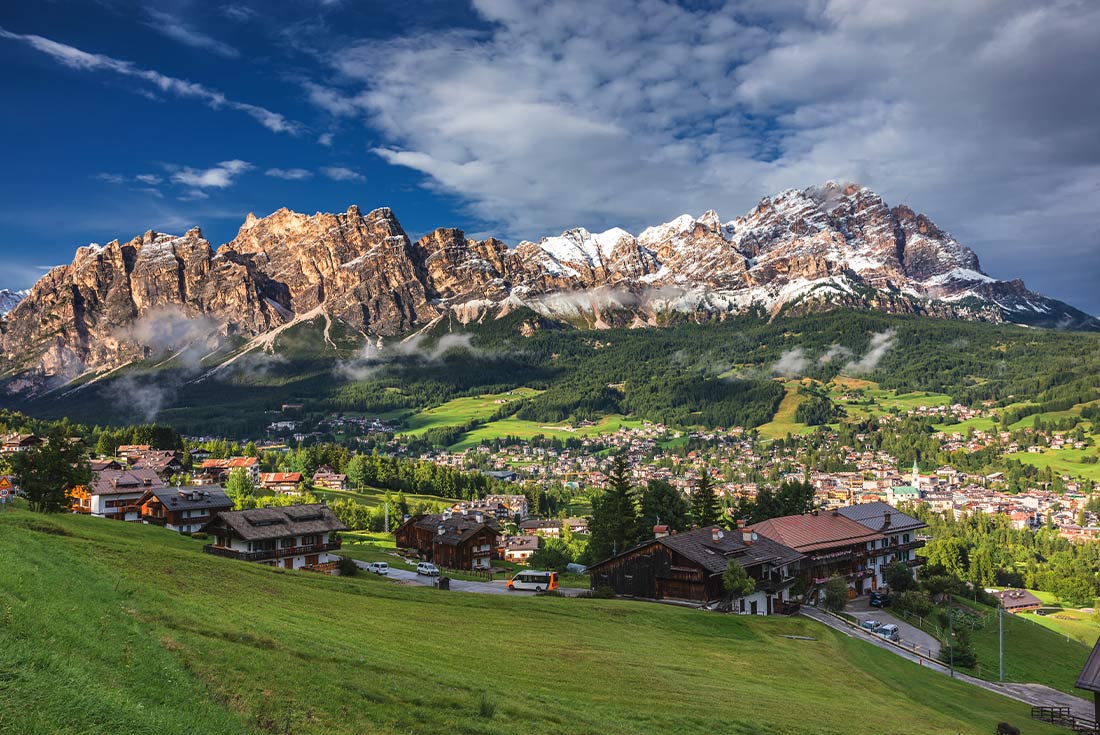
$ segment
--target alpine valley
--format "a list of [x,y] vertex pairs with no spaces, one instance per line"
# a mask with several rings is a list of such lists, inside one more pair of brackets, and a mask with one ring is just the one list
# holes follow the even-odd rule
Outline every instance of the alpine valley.
[[[79,247],[71,264],[51,269],[27,293],[0,292],[0,368],[5,403],[37,413],[79,415],[82,402],[93,412],[104,395],[117,395],[116,408],[152,418],[186,394],[192,407],[214,382],[237,384],[234,401],[254,399],[268,409],[278,400],[329,397],[328,409],[375,411],[429,404],[459,394],[524,385],[546,388],[567,379],[573,403],[546,418],[575,417],[586,399],[594,409],[624,410],[595,371],[570,361],[569,343],[599,355],[605,363],[619,350],[627,364],[642,365],[638,352],[653,349],[678,372],[762,386],[767,411],[740,417],[759,424],[768,419],[780,395],[767,388],[769,366],[790,349],[807,350],[789,336],[816,320],[860,322],[842,336],[825,329],[818,349],[823,359],[833,347],[855,355],[872,348],[873,335],[913,324],[924,330],[972,332],[966,323],[992,325],[980,334],[1037,335],[1009,325],[1079,332],[1100,330],[1100,321],[1062,302],[1029,291],[1020,280],[1000,281],[983,273],[977,255],[924,216],[903,205],[891,207],[867,187],[832,182],[763,198],[748,214],[724,222],[714,210],[647,228],[636,235],[617,228],[594,234],[582,228],[511,247],[498,239],[472,240],[456,229],[438,229],[412,242],[390,208],[307,215],[281,209],[264,218],[249,215],[233,240],[215,249],[196,227],[179,236],[150,231],[128,241]],[[781,335],[739,355],[735,344],[748,330]],[[406,389],[383,380],[397,375],[416,392],[417,380],[433,386],[404,401]],[[243,387],[280,387],[261,398]],[[971,388],[962,380],[938,387]]]

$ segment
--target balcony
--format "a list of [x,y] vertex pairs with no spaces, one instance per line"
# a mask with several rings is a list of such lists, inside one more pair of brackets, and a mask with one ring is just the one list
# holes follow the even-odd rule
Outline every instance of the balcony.
[[204,552],[217,556],[255,562],[273,560],[291,556],[304,555],[337,550],[342,546],[342,539],[336,539],[327,543],[304,546],[298,546],[256,551],[251,552],[227,548],[208,544],[203,547]]

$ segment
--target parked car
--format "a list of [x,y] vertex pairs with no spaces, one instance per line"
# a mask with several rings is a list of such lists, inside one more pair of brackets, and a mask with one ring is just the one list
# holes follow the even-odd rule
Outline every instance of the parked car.
[[423,575],[435,577],[440,575],[439,569],[434,564],[426,562],[420,562],[417,564],[416,573],[419,575]]
[[896,624],[888,624],[880,627],[875,631],[877,635],[894,642],[898,642],[900,639],[899,630]]
[[892,601],[888,592],[878,591],[871,591],[869,598],[869,604],[872,606],[881,608],[889,606]]
[[368,571],[381,575],[388,575],[389,571],[389,566],[387,562],[379,562],[377,561],[368,563],[367,568]]
[[873,632],[877,631],[881,624],[878,620],[870,619],[861,621],[860,627],[869,631],[873,633]]

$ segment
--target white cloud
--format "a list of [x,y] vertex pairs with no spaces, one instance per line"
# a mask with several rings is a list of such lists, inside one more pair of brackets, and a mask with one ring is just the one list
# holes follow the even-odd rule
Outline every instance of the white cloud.
[[256,15],[256,11],[250,7],[246,5],[238,3],[234,3],[223,6],[219,9],[220,14],[232,20],[239,22],[246,22],[252,20]]
[[803,348],[799,347],[785,351],[777,362],[772,365],[771,372],[774,375],[786,377],[797,377],[802,376],[809,367],[811,362]]
[[336,181],[364,181],[366,177],[359,173],[349,168],[343,167],[322,167],[322,172],[329,178]]
[[240,56],[239,51],[231,46],[186,25],[183,20],[169,13],[154,9],[147,9],[148,18],[143,24],[169,38],[188,46],[212,52],[227,58],[236,58]]
[[163,180],[162,177],[154,174],[141,174],[134,177],[136,181],[147,184],[151,186],[154,186],[158,184]]
[[312,172],[299,168],[284,169],[278,168],[269,168],[265,173],[266,176],[287,180],[302,180],[312,177]]
[[853,360],[844,366],[843,371],[851,375],[861,375],[870,373],[877,369],[881,361],[896,343],[896,331],[891,329],[880,333],[876,333],[872,335],[867,353],[857,360]]
[[[274,132],[296,134],[303,129],[299,123],[287,120],[284,116],[263,107],[230,99],[220,92],[196,83],[165,75],[158,72],[141,68],[128,61],[120,60],[100,54],[91,53],[36,35],[11,33],[0,26],[0,38],[19,41],[47,55],[69,68],[80,71],[105,71],[140,80],[150,85],[153,90],[183,98],[196,99],[213,109],[229,109],[247,114],[263,126]],[[140,93],[148,93],[150,89],[141,89]]]
[[[474,0],[488,32],[432,31],[393,40],[343,44],[328,57],[336,82],[305,84],[312,104],[340,117],[364,117],[385,137],[373,150],[388,162],[422,172],[429,187],[467,201],[472,213],[508,237],[533,239],[574,226],[638,228],[712,206],[731,217],[750,209],[762,195],[833,179],[858,181],[877,190],[891,203],[907,202],[979,250],[995,275],[1012,276],[1022,271],[1056,278],[1063,268],[1051,258],[1036,263],[1035,253],[1054,244],[1086,253],[1096,245],[1092,230],[1100,178],[1099,95],[1082,94],[1100,82],[1100,4],[1086,2],[851,0],[780,3],[743,2],[692,10],[662,0],[532,3],[515,0]],[[1095,255],[1089,268],[1100,276]]]
[[221,162],[213,167],[205,169],[197,169],[190,167],[184,167],[171,174],[172,182],[200,189],[209,188],[227,188],[235,182],[236,177],[252,168],[251,164],[245,161],[234,159]]
[[180,201],[196,201],[209,199],[209,194],[199,189],[192,189],[176,198]]
[[333,143],[334,135],[333,133],[323,133],[318,137],[317,142],[319,144],[327,147],[331,147]]
[[126,181],[126,177],[120,174],[104,172],[96,174],[93,178],[98,180],[113,184],[121,184]]

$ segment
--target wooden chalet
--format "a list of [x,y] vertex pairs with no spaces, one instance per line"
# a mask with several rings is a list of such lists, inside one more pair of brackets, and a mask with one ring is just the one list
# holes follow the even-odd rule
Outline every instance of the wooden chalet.
[[169,450],[150,450],[139,455],[136,459],[132,460],[132,467],[136,469],[150,469],[157,473],[162,479],[167,480],[174,475],[182,473],[183,469],[182,456],[180,452]]
[[434,563],[441,568],[467,570],[488,569],[502,529],[495,518],[479,512],[466,514],[423,514],[412,516],[395,531],[396,547],[414,550],[420,558]]
[[145,444],[140,445],[120,445],[116,450],[116,455],[129,461],[133,462],[140,458],[144,453],[152,451],[151,445]]
[[94,474],[90,485],[76,488],[70,493],[72,503],[71,508],[73,512],[93,515],[99,517],[136,522],[141,520],[141,513],[138,501],[148,490],[166,487],[160,477],[151,470],[129,469],[131,470],[104,470]]
[[1077,688],[1093,693],[1094,711],[1094,720],[1092,724],[1094,728],[1100,721],[1100,639],[1094,646],[1075,684]]
[[336,560],[331,558],[329,552],[337,550],[341,547],[341,540],[337,533],[348,529],[324,503],[222,512],[206,526],[206,531],[214,537],[214,543],[203,546],[204,553],[290,569],[305,569],[332,573],[336,568]]
[[141,519],[144,523],[162,526],[170,530],[186,533],[198,532],[221,513],[232,510],[233,503],[220,486],[181,486],[156,488],[147,490],[137,502],[140,509]]
[[336,472],[327,466],[323,466],[316,471],[312,478],[312,484],[316,487],[331,490],[341,491],[347,489],[347,475]]
[[40,445],[43,440],[39,437],[33,434],[27,433],[12,433],[0,437],[0,453],[12,453],[29,450]]
[[[917,537],[917,533],[928,526],[924,522],[898,510],[887,503],[879,501],[843,507],[837,509],[841,515],[881,534],[885,538],[875,546],[874,567],[874,577],[868,581],[873,589],[886,585],[885,570],[890,564],[899,561],[905,563],[912,571],[922,565],[924,559],[916,554],[917,550],[925,546],[925,541]],[[865,580],[864,591],[869,583]]]
[[617,594],[647,599],[688,601],[699,603],[716,603],[729,597],[722,578],[731,560],[736,560],[756,582],[754,593],[729,601],[734,612],[759,615],[782,613],[791,608],[789,589],[797,579],[803,555],[792,549],[746,530],[727,532],[717,526],[710,526],[668,536],[662,526],[658,536],[588,568],[591,588],[611,587]]
[[793,549],[805,555],[803,570],[808,577],[811,588],[821,585],[834,576],[841,576],[848,582],[850,597],[877,588],[876,560],[881,553],[876,551],[887,541],[884,535],[833,510],[774,518],[749,527],[759,535]]
[[261,473],[259,476],[259,484],[264,489],[283,494],[299,494],[299,485],[302,480],[302,473],[298,472],[275,472],[273,473]]

